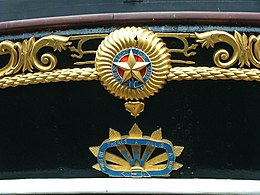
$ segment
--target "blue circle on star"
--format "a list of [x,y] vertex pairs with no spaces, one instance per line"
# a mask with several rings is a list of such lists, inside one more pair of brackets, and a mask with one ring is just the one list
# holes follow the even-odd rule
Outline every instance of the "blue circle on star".
[[[152,72],[152,64],[150,58],[147,56],[148,55],[141,50],[136,48],[128,48],[123,50],[122,50],[114,57],[112,65],[112,73],[115,79],[121,84],[132,89],[136,89],[143,90],[142,86],[150,79]],[[131,50],[133,54],[136,62],[148,62],[148,64],[143,68],[139,71],[142,78],[142,81],[138,80],[137,79],[133,77],[124,82],[122,82],[123,80],[123,76],[125,71],[119,67],[115,65],[115,63],[120,62],[125,62],[127,63]]]

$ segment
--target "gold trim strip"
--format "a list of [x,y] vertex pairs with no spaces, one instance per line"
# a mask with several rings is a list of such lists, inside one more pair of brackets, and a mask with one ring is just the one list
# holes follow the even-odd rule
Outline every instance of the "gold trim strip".
[[[260,81],[260,70],[256,69],[234,68],[224,69],[216,67],[175,67],[170,69],[170,73],[167,77],[167,81],[195,80],[233,80],[256,81]],[[42,72],[22,74],[11,76],[4,77],[0,79],[0,88],[16,87],[17,86],[33,84],[46,83],[56,82],[79,81],[86,80],[84,81],[99,80],[98,74],[94,68],[74,68],[72,69],[68,69],[54,70],[50,72]]]
[[84,80],[87,81],[94,80],[98,80],[98,75],[95,69],[93,68],[74,68],[72,69],[68,69],[54,70],[50,72],[40,72],[23,74],[19,74],[17,75],[4,77],[0,79],[0,88],[14,87],[22,85],[36,84],[43,83],[57,82],[68,81],[80,81]]
[[260,81],[260,70],[258,69],[233,68],[225,69],[220,68],[216,67],[175,67],[170,69],[170,72],[167,78],[168,81],[177,80],[177,81],[184,80],[209,80],[207,79],[214,80],[234,80],[255,81]]
[[[20,42],[14,42],[7,40],[0,42],[0,55],[11,55],[8,63],[0,68],[0,88],[14,87],[22,85],[67,81],[96,80],[100,79],[98,73],[94,67],[96,62],[92,59],[84,62],[83,55],[95,55],[96,51],[83,48],[83,45],[92,40],[103,40],[108,34],[93,34],[91,35],[65,36],[53,35],[45,36],[37,40],[33,36],[29,39],[25,39]],[[223,31],[214,30],[201,33],[155,33],[159,38],[170,38],[177,39],[183,43],[182,48],[174,48],[174,45],[169,45],[168,53],[182,53],[186,59],[197,54],[197,47],[214,48],[215,44],[222,43],[230,46],[232,51],[227,50],[224,48],[216,48],[217,51],[212,55],[215,66],[211,67],[195,67],[191,66],[200,62],[190,61],[182,59],[170,59],[172,67],[167,76],[167,81],[178,80],[233,80],[256,81],[260,81],[260,69],[255,69],[260,67],[260,35],[248,35],[234,31],[234,34]],[[65,50],[69,51],[71,57],[76,60],[75,65],[92,65],[92,67],[61,69],[55,70],[58,60],[55,54]],[[37,53],[44,47],[52,48],[54,52],[50,53]],[[182,66],[176,67],[177,64],[189,65],[188,67]],[[187,39],[195,39],[192,44]],[[238,68],[233,68],[235,65],[241,66]],[[25,72],[40,71],[40,72],[27,73]],[[252,65],[256,68],[251,68]]]

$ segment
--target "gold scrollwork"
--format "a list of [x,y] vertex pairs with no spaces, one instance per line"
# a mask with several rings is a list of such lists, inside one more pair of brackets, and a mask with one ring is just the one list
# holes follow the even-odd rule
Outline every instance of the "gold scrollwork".
[[21,63],[18,63],[18,54],[17,50],[20,50],[21,46],[20,47],[21,43],[16,43],[16,44],[12,42],[7,40],[8,41],[2,41],[0,44],[0,55],[4,55],[9,54],[10,56],[10,58],[8,64],[1,68],[0,71],[0,76],[9,75],[10,75],[17,72],[20,67],[21,67]]
[[[96,50],[83,50],[83,45],[87,42],[91,40],[98,39],[102,39],[106,37],[108,35],[106,34],[94,34],[92,35],[86,35],[72,36],[70,40],[79,40],[77,44],[77,48],[74,46],[70,46],[69,48],[72,53],[73,51],[73,54],[71,54],[71,57],[78,59],[82,59],[84,55],[93,54],[95,55],[96,54]],[[95,61],[93,60],[88,60],[86,61],[81,61],[73,63],[76,65],[94,65],[95,63]]]
[[42,38],[35,42],[32,49],[31,54],[32,59],[33,63],[32,65],[36,68],[41,71],[50,71],[54,69],[57,64],[57,59],[55,55],[51,53],[46,53],[41,56],[41,60],[38,59],[37,54],[40,49],[44,47],[51,47],[55,50],[54,51],[58,50],[60,53],[62,50],[66,50],[67,46],[72,44],[69,41],[70,37],[59,36],[55,35],[51,35]]
[[202,33],[195,33],[196,37],[198,38],[196,41],[201,44],[202,47],[206,47],[207,48],[211,47],[214,48],[215,43],[223,42],[229,44],[233,49],[233,54],[230,58],[230,56],[229,52],[225,49],[220,49],[216,51],[213,57],[214,63],[218,66],[222,68],[226,68],[230,67],[234,65],[238,59],[239,55],[239,47],[238,43],[235,38],[231,34],[227,33],[228,32],[213,30],[215,31],[211,31]]
[[[150,48],[157,54],[161,47],[157,45],[163,44],[164,39],[171,38],[176,39],[182,42],[178,48],[168,43],[168,49],[163,50],[167,53],[166,58],[160,58],[162,62],[167,61],[168,66],[167,70],[158,69],[158,74],[164,73],[163,83],[172,80],[192,80],[197,79],[201,80],[208,79],[219,79],[250,80],[260,81],[260,35],[248,35],[236,31],[232,34],[224,31],[214,30],[201,33],[154,33],[150,31],[146,34],[153,37],[157,37],[159,41],[149,41],[145,42],[148,49]],[[8,56],[1,61],[0,72],[0,88],[12,87],[20,85],[34,84],[44,82],[53,82],[75,80],[102,80],[97,69],[97,62],[99,61],[101,54],[97,55],[96,62],[94,58],[98,53],[95,48],[88,49],[88,45],[91,44],[93,39],[96,45],[98,40],[106,40],[107,34],[91,34],[87,35],[65,36],[53,35],[45,36],[37,40],[33,37],[24,40],[20,42],[14,42],[7,40],[0,42],[0,56]],[[41,49],[46,47],[61,52],[68,48],[71,53],[71,57],[78,60],[73,64],[78,65],[94,65],[96,66],[85,70],[86,66],[79,69],[71,69],[72,72],[68,74],[68,70],[64,69],[58,70],[53,70],[57,67],[58,61],[55,53],[51,53],[45,52],[43,55]],[[209,48],[210,47],[214,48],[216,43],[221,43],[218,48],[228,43],[232,50],[221,48],[216,51],[213,55],[213,61],[216,66],[210,67],[192,66],[196,62],[187,59],[195,55],[201,50],[196,50],[199,44],[203,47]],[[124,44],[126,34],[123,32],[113,39],[113,46]],[[143,98],[151,95],[149,92],[140,96],[131,95],[130,100]],[[147,87],[154,89],[152,94],[158,90],[152,84],[147,82]],[[174,55],[176,53],[183,54],[184,59],[176,59]],[[123,48],[136,47],[135,40],[133,45],[127,45]],[[178,64],[185,64],[190,67],[178,67]],[[158,61],[157,57],[151,57],[154,63]],[[132,89],[127,89],[123,94],[128,94],[129,90],[135,91]],[[91,54],[91,58],[87,57],[87,61],[82,59]],[[154,65],[152,74],[156,73]],[[241,68],[235,68],[238,64]],[[108,53],[113,51],[109,48]],[[251,69],[250,65],[256,67]],[[197,59],[196,64],[200,65]],[[142,93],[136,90],[138,94]],[[112,57],[109,63],[111,63]]]
[[251,35],[249,38],[249,43],[248,45],[249,49],[247,50],[249,54],[249,61],[255,66],[259,68],[260,68],[260,35],[259,35],[256,37],[255,35]]
[[[187,39],[190,38],[195,38],[194,34],[190,33],[156,33],[157,36],[161,38],[172,38],[180,40],[183,44],[183,48],[178,48],[178,49],[170,47],[172,45],[169,45],[170,48],[168,49],[169,53],[181,53],[186,57],[190,57],[196,55],[197,52],[194,50],[197,48],[198,44],[192,44],[190,45]],[[193,61],[181,60],[177,59],[173,59],[172,61],[171,59],[171,63],[186,64],[191,65],[196,63]]]
[[209,48],[210,47],[214,48],[214,44],[221,42],[225,43],[231,46],[233,50],[233,53],[231,57],[229,52],[225,49],[220,49],[216,51],[213,57],[214,62],[218,67],[223,68],[228,68],[232,66],[238,62],[241,68],[245,65],[249,67],[252,63],[255,67],[260,68],[260,35],[258,36],[252,35],[248,38],[246,34],[241,35],[239,32],[235,31],[234,36],[226,32],[214,30],[215,31],[211,31],[202,33],[195,33],[197,39],[196,41],[203,47]]
[[10,58],[8,64],[4,66],[0,70],[0,77],[14,74],[18,72],[22,69],[22,72],[28,71],[32,72],[33,68],[37,69],[44,72],[53,70],[57,64],[57,58],[54,54],[50,53],[44,53],[39,59],[37,55],[40,49],[44,47],[51,47],[54,51],[58,50],[60,53],[62,50],[66,50],[67,46],[71,44],[69,41],[70,37],[67,37],[55,35],[51,35],[41,38],[37,41],[35,41],[35,37],[31,37],[28,41],[26,38],[23,42],[17,42],[15,43],[11,41],[2,41],[0,44],[0,55],[10,55]]

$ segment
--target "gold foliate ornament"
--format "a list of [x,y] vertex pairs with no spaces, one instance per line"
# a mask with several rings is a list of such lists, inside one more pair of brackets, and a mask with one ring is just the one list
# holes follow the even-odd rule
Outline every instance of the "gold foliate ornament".
[[0,70],[0,77],[12,75],[20,71],[24,72],[28,71],[32,72],[34,68],[38,70],[43,72],[52,71],[56,66],[58,62],[57,57],[52,53],[45,53],[41,55],[39,60],[38,52],[45,47],[49,47],[56,51],[62,52],[62,51],[68,49],[66,48],[73,43],[69,41],[70,37],[66,37],[57,35],[50,35],[41,38],[36,41],[34,36],[28,40],[26,39],[21,42],[17,42],[15,43],[11,41],[7,40],[0,43],[0,56],[8,54],[10,55],[10,59],[7,65],[3,66]]
[[241,35],[239,32],[235,31],[233,35],[224,31],[220,31],[214,30],[215,31],[210,31],[202,33],[195,33],[197,39],[196,41],[201,44],[202,47],[206,46],[206,48],[213,47],[217,43],[222,42],[227,44],[231,46],[233,50],[233,53],[231,57],[229,52],[225,49],[220,49],[216,51],[213,57],[214,62],[218,67],[223,68],[228,68],[234,65],[238,62],[241,68],[245,66],[250,67],[250,64],[260,69],[260,35],[257,36],[253,35],[248,36],[244,33]]
[[98,49],[96,54],[95,65],[97,71],[99,75],[99,78],[104,87],[111,93],[117,97],[127,100],[137,100],[147,98],[157,92],[166,83],[167,75],[169,74],[170,64],[170,55],[165,43],[152,32],[146,29],[133,27],[125,27],[127,28],[122,28],[111,33],[103,40]]
[[[9,56],[8,62],[0,60],[0,88],[14,87],[23,85],[67,81],[94,80],[100,80],[110,92],[121,98],[133,100],[134,99],[142,99],[156,92],[165,80],[161,79],[168,72],[166,81],[179,80],[205,80],[209,79],[214,80],[233,80],[260,81],[260,35],[246,34],[235,31],[234,34],[224,31],[216,30],[198,33],[154,33],[145,29],[133,27],[128,27],[112,32],[109,36],[106,34],[97,34],[73,35],[68,37],[57,35],[49,35],[38,39],[31,37],[18,42],[14,42],[9,40],[4,40],[0,42],[0,58],[3,56]],[[169,56],[166,53],[166,57],[174,67],[166,69],[162,66],[161,72],[155,68],[155,63],[158,52],[161,56],[165,56],[165,46],[161,39],[167,39],[182,41],[183,47],[177,49],[174,44],[168,44],[169,49],[166,51],[172,55],[176,53],[183,55],[183,59],[174,58],[169,60]],[[198,46],[205,48],[213,47],[219,43],[228,44],[233,51],[228,50],[220,46],[213,55],[213,62],[212,67],[208,66],[200,66],[200,60],[192,61],[187,58],[192,56],[196,56],[199,51],[196,50]],[[49,47],[56,51],[70,50],[71,54],[70,56],[76,60],[75,65],[85,67],[80,67],[65,69],[57,69],[58,61],[55,53],[45,53],[40,56],[41,52],[37,52],[45,47]],[[94,48],[90,49],[83,48],[83,45],[87,45],[94,40],[104,40],[98,51]],[[120,61],[115,57],[119,57],[126,53],[129,55]],[[191,44],[189,40],[196,40],[196,44]],[[90,58],[84,58],[89,55],[94,55]],[[159,61],[163,61],[163,58],[159,57]],[[98,58],[95,62],[96,52]],[[150,59],[151,63],[146,64]],[[96,63],[96,68],[92,66]],[[144,85],[146,90],[142,90]],[[98,71],[95,69],[100,66]],[[112,67],[114,71],[111,73]]]
[[140,115],[140,113],[144,111],[144,105],[145,107],[144,103],[137,101],[139,102],[127,102],[124,104],[127,111],[131,113],[132,116],[136,118],[136,117]]
[[[183,166],[182,164],[176,162],[176,157],[180,156],[184,148],[185,147],[179,146],[173,146],[172,142],[168,140],[162,138],[162,133],[161,128],[153,132],[150,137],[148,136],[143,136],[143,133],[139,127],[135,124],[134,124],[129,132],[129,135],[122,136],[119,132],[115,130],[110,128],[109,133],[109,139],[105,140],[100,146],[94,146],[89,148],[95,157],[97,157],[98,163],[92,166],[95,169],[109,175],[113,177],[153,177],[168,176],[172,170],[177,170]],[[114,149],[119,150],[116,153]],[[152,155],[155,153],[157,155]]]

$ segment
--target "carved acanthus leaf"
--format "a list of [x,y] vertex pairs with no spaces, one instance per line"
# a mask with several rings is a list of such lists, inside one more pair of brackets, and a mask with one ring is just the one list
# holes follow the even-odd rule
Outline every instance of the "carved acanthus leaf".
[[248,53],[249,49],[248,46],[249,42],[248,38],[244,32],[242,36],[239,32],[235,31],[234,36],[237,41],[240,48],[239,60],[238,65],[239,63],[240,67],[243,67],[245,65],[249,67],[250,67],[250,63]]
[[60,52],[67,49],[67,46],[71,45],[72,42],[69,41],[70,37],[67,37],[55,35],[48,35],[50,36],[43,37],[36,41],[34,36],[29,39],[30,40],[26,39],[21,42],[17,42],[15,43],[11,41],[7,40],[0,43],[0,55],[8,54],[10,55],[10,59],[7,65],[3,66],[0,70],[0,77],[14,74],[20,71],[24,72],[28,71],[32,72],[34,68],[44,72],[53,70],[57,64],[57,58],[54,54],[50,53],[44,53],[38,60],[38,51],[44,47],[52,47],[54,51],[58,51]]
[[214,44],[219,41],[218,40],[219,34],[217,32],[219,31],[215,31],[215,33],[211,33],[213,31],[202,33],[195,33],[195,34],[198,39],[197,38],[196,42],[201,43],[202,48],[204,47],[208,48],[210,47],[214,48]]

